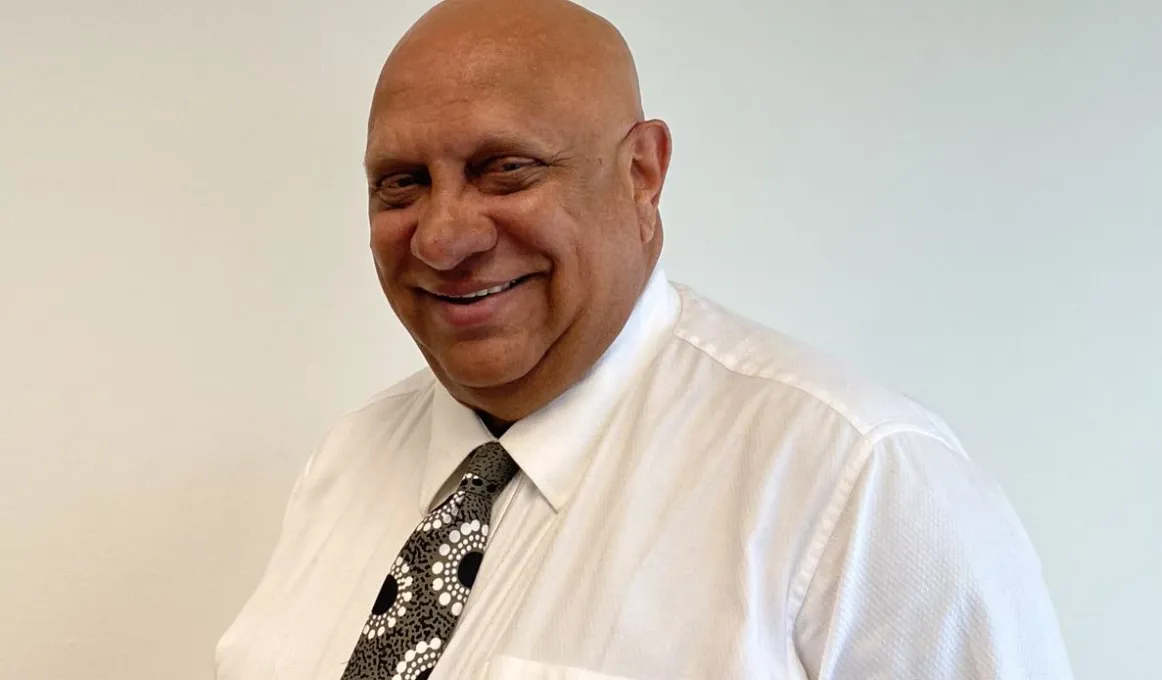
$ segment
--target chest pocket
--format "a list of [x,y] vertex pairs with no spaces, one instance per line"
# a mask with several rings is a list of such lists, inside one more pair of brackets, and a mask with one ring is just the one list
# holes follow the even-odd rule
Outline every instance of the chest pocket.
[[630,678],[599,673],[572,667],[534,662],[507,656],[498,656],[490,663],[486,680],[634,680]]

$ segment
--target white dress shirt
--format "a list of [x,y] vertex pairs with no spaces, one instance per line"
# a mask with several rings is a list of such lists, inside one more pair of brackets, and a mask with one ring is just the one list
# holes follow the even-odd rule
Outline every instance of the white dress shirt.
[[[807,349],[669,282],[657,271],[619,338],[582,382],[544,409],[517,423],[500,440],[523,471],[495,503],[491,541],[464,614],[430,680],[890,680],[1071,678],[1071,672],[1035,552],[1007,500],[967,457],[946,424],[910,400],[860,380]],[[452,399],[429,371],[422,371],[342,420],[323,442],[293,491],[280,540],[260,585],[217,648],[218,680],[339,680],[393,559],[418,523],[455,486],[468,453],[493,438],[474,413]]]

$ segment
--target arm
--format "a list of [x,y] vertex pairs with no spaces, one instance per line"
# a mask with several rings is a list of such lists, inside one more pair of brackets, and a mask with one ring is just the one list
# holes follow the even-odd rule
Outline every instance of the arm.
[[1016,515],[999,489],[969,460],[933,437],[915,431],[888,435],[874,443],[818,558],[794,626],[794,646],[808,677],[818,680],[1024,680],[1028,679],[1069,680],[1072,676],[1055,614],[1042,577],[1040,563]]

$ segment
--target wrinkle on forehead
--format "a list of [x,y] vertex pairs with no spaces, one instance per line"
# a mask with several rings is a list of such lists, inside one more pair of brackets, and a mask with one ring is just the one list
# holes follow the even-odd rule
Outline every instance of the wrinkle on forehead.
[[438,158],[467,159],[484,154],[521,155],[543,159],[569,157],[569,150],[585,143],[575,135],[589,133],[575,126],[555,125],[550,121],[519,108],[510,100],[476,100],[471,106],[461,106],[454,103],[441,108],[425,107],[415,115],[393,109],[392,120],[373,126],[369,133],[364,163],[369,175],[375,176],[386,167],[429,162]]
[[446,0],[420,19],[396,46],[382,71],[376,91],[369,124],[372,128],[381,116],[391,117],[393,111],[421,106],[438,108],[455,104],[465,105],[488,98],[503,98],[552,118],[597,128],[623,128],[643,119],[638,82],[631,52],[617,29],[604,19],[566,0]]

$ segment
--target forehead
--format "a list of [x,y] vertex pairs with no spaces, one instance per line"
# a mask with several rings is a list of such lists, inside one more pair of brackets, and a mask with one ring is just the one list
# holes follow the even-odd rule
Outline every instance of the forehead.
[[478,147],[485,142],[507,140],[542,147],[560,145],[583,126],[571,112],[557,83],[520,68],[508,71],[462,69],[455,73],[435,68],[424,77],[412,77],[382,81],[376,93],[369,122],[367,148],[369,166],[376,158],[413,157],[417,161],[439,155],[467,156],[478,152]]

